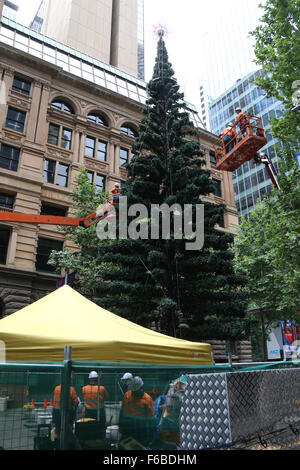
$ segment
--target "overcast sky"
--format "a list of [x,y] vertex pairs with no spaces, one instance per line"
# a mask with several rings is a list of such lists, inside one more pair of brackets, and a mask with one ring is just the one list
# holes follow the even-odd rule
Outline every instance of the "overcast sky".
[[[247,10],[241,7],[247,3],[254,4],[259,18],[262,12],[257,5],[264,0],[145,0],[145,64],[146,80],[151,79],[156,53],[156,39],[153,31],[155,26],[162,25],[166,26],[168,33],[166,40],[170,63],[172,63],[175,74],[185,94],[185,99],[199,107],[199,85],[207,78],[205,61],[209,60],[203,46],[205,37],[217,42],[220,37],[219,31],[225,28],[227,23],[231,22],[231,29],[240,28],[240,24],[247,24]],[[28,26],[39,6],[41,0],[14,0],[20,5],[17,21]],[[232,68],[229,62],[226,65],[229,75]],[[214,94],[218,94],[225,90],[216,89]],[[211,62],[216,60],[216,56],[211,58]],[[231,86],[229,76],[229,86],[226,82],[226,87]],[[248,32],[244,31],[245,39]],[[243,74],[249,73],[242,70]],[[236,5],[240,7],[238,12]]]

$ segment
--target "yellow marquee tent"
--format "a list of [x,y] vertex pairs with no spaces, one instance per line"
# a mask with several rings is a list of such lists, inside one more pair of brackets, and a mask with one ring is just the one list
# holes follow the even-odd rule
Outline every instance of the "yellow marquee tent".
[[5,318],[0,320],[0,338],[5,344],[7,361],[60,361],[64,359],[64,346],[72,346],[72,359],[109,362],[202,365],[212,365],[211,346],[207,344],[191,342],[170,337],[140,326],[114,314],[102,308],[86,298],[67,285],[58,289],[32,304]]

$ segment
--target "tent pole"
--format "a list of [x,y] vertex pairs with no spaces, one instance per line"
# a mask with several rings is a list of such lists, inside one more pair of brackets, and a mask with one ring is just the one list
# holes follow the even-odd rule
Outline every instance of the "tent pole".
[[98,381],[97,398],[97,420],[99,423],[100,419],[100,376],[101,372],[99,369],[98,376]]
[[72,361],[72,347],[68,346],[64,346],[64,356],[61,385],[61,401],[60,405],[61,417],[60,450],[66,450],[68,447],[68,430],[69,418],[70,388],[71,383]]

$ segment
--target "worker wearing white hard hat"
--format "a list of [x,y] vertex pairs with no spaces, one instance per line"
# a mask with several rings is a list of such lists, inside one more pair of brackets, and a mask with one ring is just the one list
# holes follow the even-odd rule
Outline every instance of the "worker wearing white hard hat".
[[108,397],[108,393],[106,389],[103,385],[100,385],[100,379],[101,373],[92,370],[89,374],[89,384],[82,387],[82,393],[84,400],[85,418],[90,418],[95,419],[101,423],[102,434],[101,438],[105,439],[106,424],[105,411],[104,406],[104,402]]
[[155,429],[154,408],[152,398],[143,390],[144,384],[142,378],[136,375],[129,383],[129,389],[125,394],[122,401],[119,423],[120,431],[122,435],[122,439],[129,437],[133,438],[145,445],[148,445],[153,439]]
[[127,380],[131,380],[133,379],[133,375],[131,373],[127,372],[122,376],[121,380],[123,381],[124,379],[124,381]]
[[129,389],[129,385],[133,378],[133,375],[131,373],[127,372],[121,377],[121,383],[123,394],[125,394]]
[[91,373],[90,371],[89,378],[90,379],[98,379],[98,373],[96,371],[92,371]]

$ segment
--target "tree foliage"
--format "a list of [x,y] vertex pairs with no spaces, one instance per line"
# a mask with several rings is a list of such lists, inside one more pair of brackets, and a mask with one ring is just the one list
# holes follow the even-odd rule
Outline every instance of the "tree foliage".
[[257,63],[263,67],[265,73],[256,80],[256,84],[265,90],[267,97],[273,96],[282,103],[283,111],[281,118],[272,120],[272,135],[280,140],[281,145],[276,146],[279,157],[280,171],[279,180],[280,190],[273,189],[260,205],[256,206],[256,213],[252,211],[249,218],[242,221],[239,234],[235,241],[235,264],[239,273],[249,277],[250,306],[259,310],[266,322],[266,329],[272,321],[281,319],[298,320],[300,281],[299,241],[300,225],[300,195],[299,191],[300,171],[295,155],[299,147],[299,116],[291,110],[299,98],[300,81],[299,28],[300,6],[299,0],[268,0],[264,8],[264,13],[261,19],[262,24],[252,33],[256,40],[256,52]]

